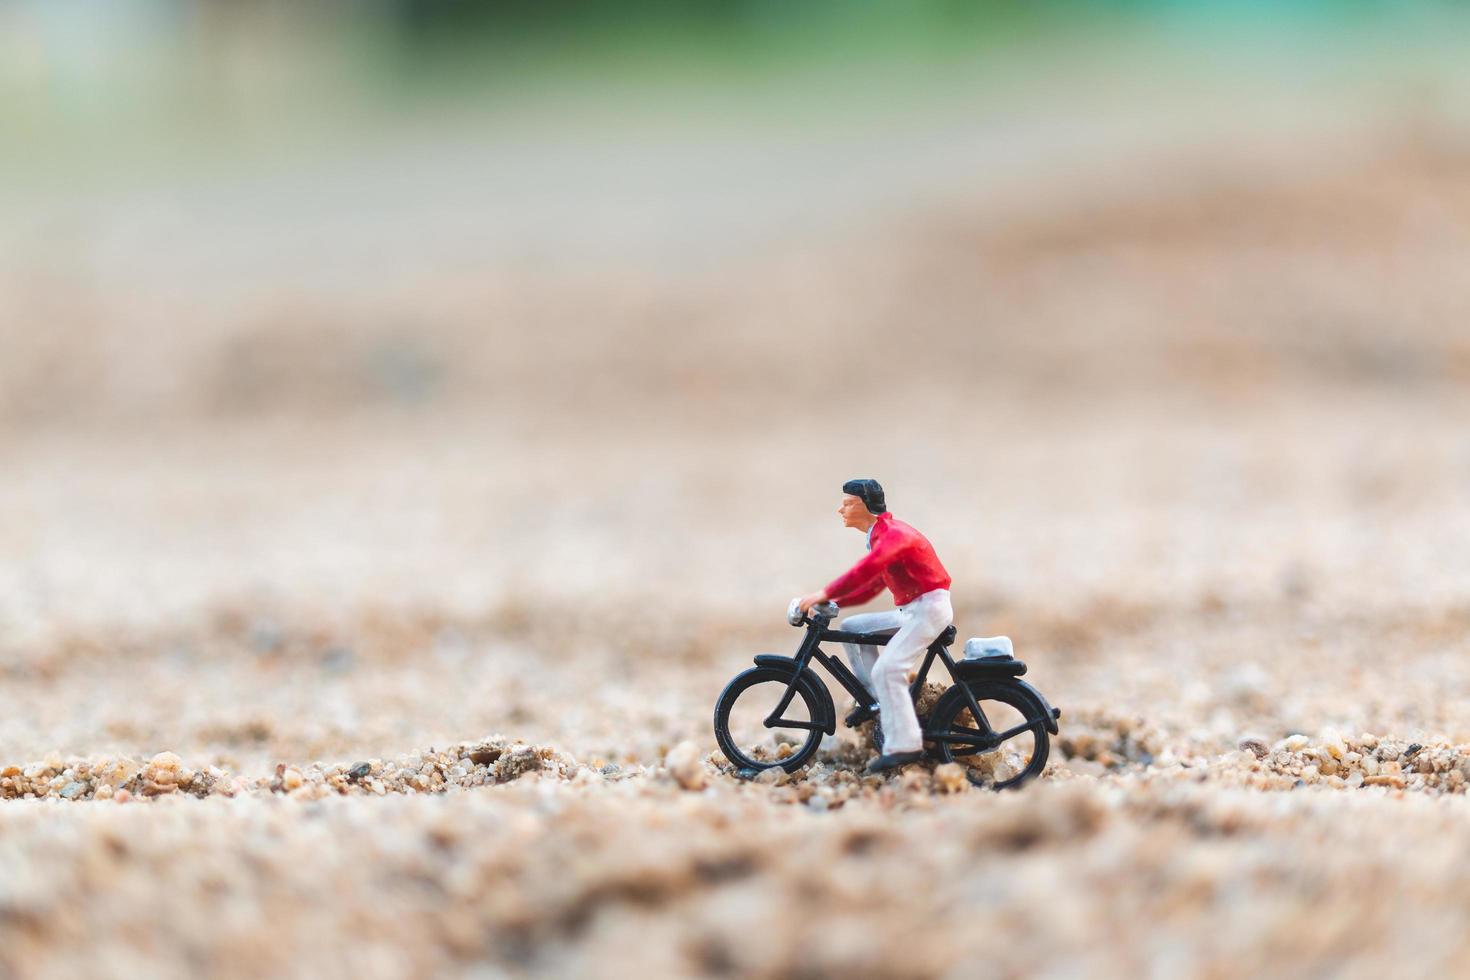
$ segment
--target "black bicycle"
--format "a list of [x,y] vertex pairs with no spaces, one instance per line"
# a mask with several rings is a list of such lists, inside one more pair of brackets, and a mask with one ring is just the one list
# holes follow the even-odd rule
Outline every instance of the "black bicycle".
[[[806,634],[795,656],[757,655],[754,665],[731,680],[715,702],[714,733],[725,756],[746,776],[778,766],[792,773],[810,762],[825,735],[836,733],[837,716],[830,692],[810,665],[819,662],[856,699],[861,717],[875,717],[878,708],[873,696],[844,663],[820,649],[823,641],[885,645],[897,630],[862,635],[827,628],[838,611],[834,603],[822,603],[803,616],[794,600],[787,614],[792,626],[806,626]],[[1049,736],[1057,734],[1059,714],[1035,688],[1020,678],[1028,667],[1008,654],[953,660],[948,651],[957,634],[951,625],[930,645],[910,690],[916,704],[935,659],[942,661],[954,682],[920,719],[927,754],[938,761],[960,763],[972,784],[997,790],[1016,788],[1043,772],[1049,754]]]

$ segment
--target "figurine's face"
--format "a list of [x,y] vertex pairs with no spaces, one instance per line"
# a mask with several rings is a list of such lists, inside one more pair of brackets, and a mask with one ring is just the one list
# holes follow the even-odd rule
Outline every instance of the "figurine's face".
[[855,528],[866,531],[873,523],[875,519],[861,499],[855,495],[844,494],[837,514],[842,517],[845,526]]

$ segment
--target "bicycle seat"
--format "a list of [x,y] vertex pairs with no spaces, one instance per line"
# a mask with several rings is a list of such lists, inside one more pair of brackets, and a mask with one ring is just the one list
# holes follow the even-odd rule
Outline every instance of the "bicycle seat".
[[957,636],[956,626],[950,625],[937,637],[937,642],[946,647],[952,645]]
[[960,679],[984,679],[999,676],[1021,676],[1027,672],[1027,665],[1023,662],[1010,657],[984,657],[975,659],[962,659],[956,662],[955,669],[956,677]]

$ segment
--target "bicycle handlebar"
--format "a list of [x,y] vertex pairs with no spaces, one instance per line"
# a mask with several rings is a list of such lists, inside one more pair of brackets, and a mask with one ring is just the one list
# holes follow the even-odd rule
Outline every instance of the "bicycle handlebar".
[[[787,617],[788,623],[793,626],[799,626],[806,625],[810,620],[809,616],[803,614],[799,607],[800,598],[793,598],[788,606]],[[837,604],[829,601],[814,605],[810,611],[812,617],[828,620],[835,618],[839,610]]]

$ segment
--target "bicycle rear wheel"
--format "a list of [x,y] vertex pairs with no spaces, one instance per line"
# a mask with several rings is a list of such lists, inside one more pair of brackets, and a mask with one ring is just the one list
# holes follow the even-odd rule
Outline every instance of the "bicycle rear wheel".
[[1044,709],[1020,688],[1004,681],[973,681],[967,685],[976,700],[981,716],[976,718],[962,689],[957,684],[935,708],[926,737],[934,742],[934,753],[941,761],[959,763],[973,785],[997,790],[1018,788],[1041,773],[1045,767],[1049,753],[1049,737]]
[[753,667],[736,676],[721,693],[715,705],[714,725],[717,742],[728,759],[740,769],[758,770],[777,767],[793,772],[806,764],[819,747],[823,733],[819,720],[822,716],[815,695],[799,679],[793,698],[772,726],[767,726],[766,721],[779,704],[793,679],[791,671],[770,667]]

